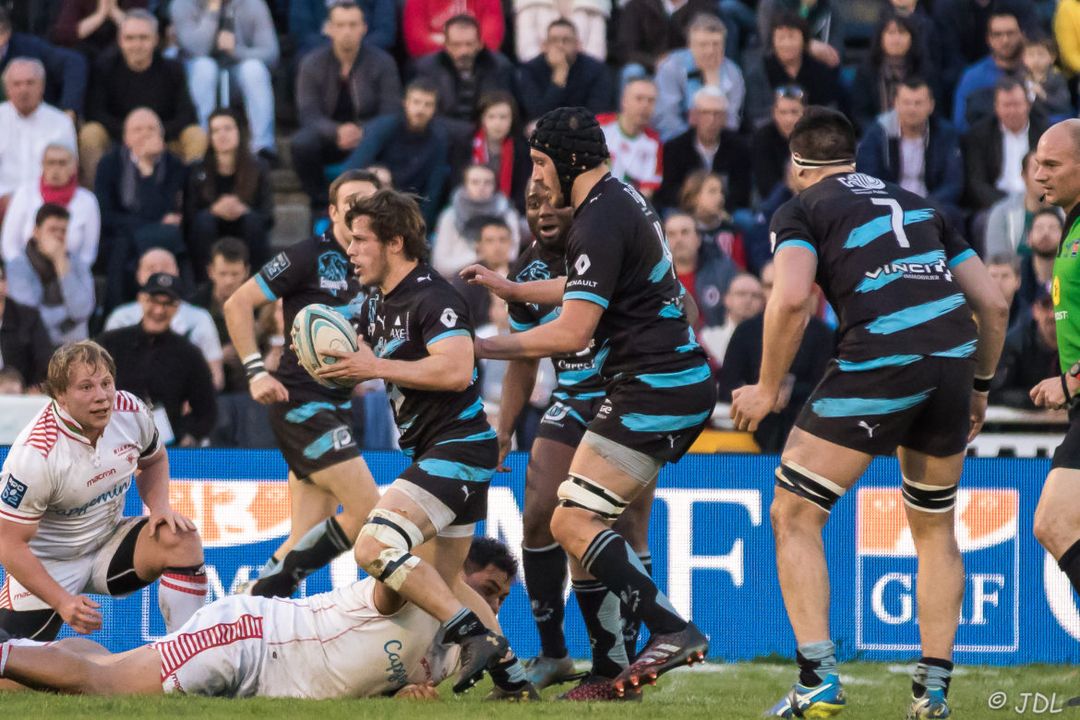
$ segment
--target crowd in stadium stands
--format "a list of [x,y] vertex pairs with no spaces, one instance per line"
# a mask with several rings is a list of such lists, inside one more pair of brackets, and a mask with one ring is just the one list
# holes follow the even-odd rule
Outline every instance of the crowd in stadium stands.
[[[97,336],[118,359],[118,385],[149,399],[177,444],[270,445],[260,407],[247,398],[245,377],[225,328],[221,306],[230,293],[274,254],[275,188],[292,172],[308,202],[313,228],[326,227],[328,182],[345,169],[370,168],[395,187],[421,195],[436,267],[464,293],[481,333],[509,332],[504,303],[456,279],[460,268],[477,261],[505,273],[529,236],[522,217],[530,162],[526,136],[539,115],[561,105],[583,105],[600,116],[616,175],[637,187],[661,212],[677,273],[700,310],[696,330],[710,357],[723,396],[755,378],[761,354],[762,309],[771,287],[769,219],[789,197],[787,138],[808,103],[843,109],[859,131],[858,168],[934,201],[983,256],[1012,306],[1011,329],[991,400],[1011,407],[1030,408],[1026,389],[1057,370],[1049,278],[1064,218],[1044,204],[1032,179],[1033,149],[1048,123],[1077,115],[1080,65],[1080,2],[1073,0],[371,0],[9,0],[0,4],[0,251],[4,266],[0,289],[0,391],[33,391],[44,375],[50,348],[69,340]],[[823,372],[834,342],[832,312],[821,302],[786,387],[792,403],[757,433],[763,449],[777,450],[802,401]],[[388,421],[378,403],[357,402],[354,414],[369,447],[389,443]],[[260,338],[271,370],[288,334],[272,305],[259,318]],[[501,366],[484,364],[484,398],[497,404]],[[275,247],[302,238],[275,236]]]

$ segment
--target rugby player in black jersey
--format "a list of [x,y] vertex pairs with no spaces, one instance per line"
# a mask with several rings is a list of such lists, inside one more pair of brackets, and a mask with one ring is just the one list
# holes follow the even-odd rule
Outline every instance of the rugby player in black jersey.
[[311,303],[324,303],[348,314],[347,304],[358,294],[360,287],[350,270],[345,248],[350,241],[344,215],[350,198],[373,194],[381,185],[375,174],[353,169],[338,177],[330,186],[330,226],[324,233],[293,244],[274,257],[225,302],[224,313],[230,337],[247,371],[250,393],[255,400],[268,406],[271,427],[289,469],[290,535],[263,567],[259,578],[247,590],[259,596],[291,596],[302,579],[350,548],[378,496],[374,480],[361,455],[351,430],[351,389],[320,384],[300,367],[292,347],[285,346],[277,372],[267,372],[255,338],[254,310],[279,299],[283,302],[285,329],[290,329],[296,312]]
[[[401,602],[411,601],[442,622],[445,641],[461,644],[461,669],[454,689],[457,693],[474,684],[487,668],[499,689],[512,697],[537,696],[501,634],[493,613],[474,592],[468,608],[458,597],[469,597],[460,574],[478,521],[486,519],[488,486],[498,463],[497,437],[487,421],[479,391],[473,347],[473,329],[464,299],[427,262],[429,252],[424,221],[414,197],[390,190],[382,190],[351,205],[345,219],[352,238],[347,251],[361,285],[371,290],[358,310],[363,342],[356,353],[327,353],[340,359],[317,372],[322,379],[358,382],[376,378],[384,379],[400,434],[399,447],[414,462],[393,482],[371,512],[358,537],[354,550],[359,567],[397,593]],[[426,562],[411,552],[428,542]]]
[[641,654],[611,682],[611,691],[618,696],[636,696],[639,686],[678,666],[705,658],[709,641],[698,628],[681,616],[652,580],[630,545],[610,527],[634,499],[654,485],[661,467],[685,454],[711,417],[717,393],[704,352],[696,341],[683,309],[685,292],[677,279],[658,217],[636,190],[608,174],[606,142],[594,116],[585,108],[559,108],[542,116],[530,140],[534,179],[552,191],[553,205],[573,207],[575,214],[567,241],[565,278],[531,283],[537,294],[522,301],[563,306],[558,318],[528,331],[479,340],[476,349],[482,357],[505,359],[558,356],[591,348],[607,393],[572,459],[568,478],[558,488],[559,505],[552,516],[552,535],[585,572],[602,583],[622,601],[629,616],[644,622],[651,638]]
[[797,643],[798,682],[769,712],[776,717],[830,717],[846,706],[829,631],[829,584],[821,532],[835,503],[861,476],[875,455],[899,454],[906,517],[918,556],[917,603],[923,655],[914,672],[909,718],[947,718],[953,645],[963,594],[963,567],[954,532],[954,509],[966,446],[983,424],[989,387],[1003,343],[1009,308],[982,263],[939,210],[922,197],[854,170],[855,136],[848,119],[835,111],[812,107],[790,134],[794,184],[799,194],[779,209],[770,224],[775,256],[775,282],[765,315],[762,365],[759,383],[734,390],[731,413],[739,430],[752,430],[775,406],[782,381],[799,346],[808,317],[807,302],[816,280],[841,320],[837,356],[801,412],[783,450],[771,512],[780,585]]
[[[530,454],[526,478],[522,554],[526,586],[541,642],[542,654],[526,661],[527,676],[538,689],[576,677],[566,646],[563,626],[567,555],[551,535],[550,522],[557,503],[557,487],[567,477],[574,454],[590,422],[594,418],[607,392],[590,348],[587,352],[553,357],[558,382],[551,403],[540,422]],[[588,631],[593,662],[591,672],[579,686],[562,697],[571,700],[612,700],[611,682],[635,657],[639,624],[631,618],[623,618],[619,599],[599,582],[585,574],[576,563],[571,583]],[[491,287],[496,294],[512,292],[512,284],[564,277],[566,240],[572,217],[572,209],[551,207],[550,192],[540,182],[530,181],[526,202],[526,215],[534,240],[521,254],[509,274],[509,282],[500,282],[481,266],[470,266],[461,273],[473,283]],[[517,419],[533,390],[538,368],[538,359],[510,360],[504,378],[497,427],[501,460],[506,456]],[[648,544],[648,525],[654,489],[650,486],[629,505],[613,527],[629,542],[644,567],[651,573],[651,557]],[[522,332],[554,320],[560,313],[561,307],[510,300],[508,304],[511,332]]]

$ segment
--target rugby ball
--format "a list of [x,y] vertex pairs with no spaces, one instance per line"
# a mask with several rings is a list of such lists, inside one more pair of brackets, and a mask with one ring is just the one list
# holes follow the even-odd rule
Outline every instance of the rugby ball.
[[295,315],[291,329],[292,345],[299,363],[319,384],[329,388],[352,388],[356,383],[347,381],[334,381],[319,377],[315,374],[317,370],[336,362],[337,358],[325,354],[329,350],[344,352],[356,352],[358,348],[358,339],[354,328],[342,314],[325,304],[312,304],[304,307]]

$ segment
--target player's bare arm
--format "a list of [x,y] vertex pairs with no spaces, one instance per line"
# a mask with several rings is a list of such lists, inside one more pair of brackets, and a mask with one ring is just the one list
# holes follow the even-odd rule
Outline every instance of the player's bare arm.
[[38,524],[21,523],[0,519],[0,564],[28,590],[55,610],[77,633],[86,634],[101,629],[102,621],[98,603],[85,596],[69,593],[53,579],[40,561],[32,552],[29,546],[30,540],[37,534]]
[[[260,355],[256,337],[254,312],[260,307],[270,302],[254,277],[247,280],[224,304],[223,311],[230,338],[238,356],[245,362],[253,356]],[[289,400],[288,390],[268,372],[264,370],[251,378],[249,384],[250,393],[255,400],[264,404]]]
[[[978,330],[978,342],[975,357],[976,362],[975,377],[986,380],[994,376],[1007,332],[1009,308],[996,284],[990,276],[982,260],[975,255],[951,268],[952,272],[974,314]],[[973,391],[971,402],[971,428],[968,440],[972,441],[981,429],[985,418],[988,396],[988,392]],[[1057,382],[1060,390],[1060,378],[1053,378]]]
[[320,369],[317,373],[320,377],[361,381],[378,378],[399,386],[428,391],[464,391],[472,381],[474,363],[472,339],[463,335],[443,339],[427,347],[430,356],[409,362],[378,358],[366,344],[361,344],[355,353],[329,351],[325,354],[340,358],[338,363]]
[[192,521],[174,510],[171,506],[168,493],[169,469],[167,453],[163,447],[152,455],[138,462],[139,471],[136,475],[136,483],[140,497],[150,512],[149,531],[152,538],[163,523],[174,533],[192,532],[197,529]]
[[499,444],[500,462],[499,471],[510,471],[504,465],[505,459],[510,449],[514,428],[520,414],[525,407],[534,389],[539,362],[537,359],[516,359],[509,362],[503,378],[496,432]]
[[775,255],[775,285],[765,312],[763,347],[769,350],[763,353],[758,384],[737,388],[732,394],[731,416],[734,420],[736,429],[754,431],[763,418],[775,410],[780,400],[781,389],[800,345],[810,315],[808,301],[812,295],[817,263],[815,252],[799,246],[782,247]]
[[564,277],[524,282],[516,282],[480,264],[473,264],[460,271],[460,276],[470,284],[483,286],[507,302],[533,303],[539,305],[561,305],[566,281]]
[[604,310],[600,305],[584,300],[570,300],[564,304],[562,314],[553,321],[524,332],[476,340],[477,355],[484,358],[509,360],[513,359],[538,358],[579,352],[587,347],[591,341]]

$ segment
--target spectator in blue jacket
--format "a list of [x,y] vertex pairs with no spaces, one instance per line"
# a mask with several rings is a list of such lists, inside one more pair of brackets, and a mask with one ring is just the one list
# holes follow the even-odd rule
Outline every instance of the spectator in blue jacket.
[[18,32],[13,32],[10,15],[4,7],[0,5],[0,75],[13,58],[31,58],[39,60],[45,66],[46,74],[45,102],[66,112],[74,119],[82,115],[88,82],[88,67],[85,59],[79,52],[58,47],[38,37]]
[[957,84],[953,109],[953,126],[963,135],[972,124],[992,113],[994,88],[1002,77],[1007,75],[1022,79],[1025,69],[1022,63],[1024,36],[1018,17],[1010,10],[996,9],[991,13],[987,26],[987,42],[990,48],[989,54],[966,69]]
[[441,204],[445,183],[449,173],[449,136],[443,121],[435,117],[438,97],[437,89],[426,80],[417,79],[407,86],[403,103],[403,112],[380,116],[367,123],[364,128],[363,138],[346,162],[346,168],[366,168],[376,165],[384,166],[390,171],[395,189],[421,196],[420,206],[428,227],[433,227]]
[[[352,5],[354,0],[290,0],[288,20],[289,34],[297,45],[297,56],[301,57],[308,52],[329,42],[329,38],[324,32],[324,27],[331,9],[340,4]],[[366,44],[388,51],[394,47],[397,35],[397,9],[395,0],[359,0],[355,3],[359,6],[367,23],[367,31],[364,39]]]
[[860,172],[900,185],[907,190],[933,200],[956,213],[964,188],[964,169],[959,136],[949,122],[933,115],[935,104],[931,89],[925,79],[910,77],[896,87],[893,110],[880,116],[868,127],[857,152],[857,166]]
[[578,32],[573,22],[560,17],[549,24],[542,54],[519,67],[519,91],[526,120],[531,122],[550,110],[563,106],[584,106],[597,115],[614,109],[613,85],[608,69],[604,63],[581,52]]

